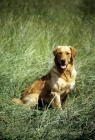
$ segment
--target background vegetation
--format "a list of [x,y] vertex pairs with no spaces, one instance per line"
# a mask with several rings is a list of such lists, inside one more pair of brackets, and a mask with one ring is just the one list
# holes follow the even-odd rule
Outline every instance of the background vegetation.
[[[0,0],[0,139],[9,140],[72,140],[95,140],[95,16],[94,11],[95,3],[93,0],[89,1],[81,0],[40,0]],[[43,75],[46,74],[53,64],[53,57],[52,50],[58,45],[70,45],[74,47],[78,50],[78,54],[76,58],[76,65],[77,73],[76,86],[69,96],[68,100],[68,104],[66,108],[62,111],[51,109],[38,110],[38,109],[33,110],[29,110],[15,104],[11,101],[13,97],[20,97],[22,90],[30,86],[32,82],[39,78]]]

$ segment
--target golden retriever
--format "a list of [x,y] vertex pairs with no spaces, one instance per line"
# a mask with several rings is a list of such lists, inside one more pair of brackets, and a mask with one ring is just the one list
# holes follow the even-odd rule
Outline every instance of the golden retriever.
[[54,59],[55,64],[52,68],[46,75],[42,77],[29,87],[29,88],[25,90],[21,97],[21,99],[13,98],[12,101],[17,103],[20,104],[25,104],[26,107],[33,108],[38,105],[39,102],[44,102],[42,103],[50,104],[54,107],[61,110],[63,107],[64,109],[64,104],[66,101],[69,90],[74,88],[75,84],[76,72],[74,65],[74,57],[76,56],[77,52],[78,51],[74,48],[70,46],[58,46],[54,51],[53,49]]

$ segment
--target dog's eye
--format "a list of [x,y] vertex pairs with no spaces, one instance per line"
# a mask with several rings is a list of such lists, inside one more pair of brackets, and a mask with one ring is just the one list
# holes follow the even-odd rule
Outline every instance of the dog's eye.
[[66,55],[69,55],[71,53],[67,52],[66,51]]
[[61,53],[63,52],[58,52],[59,55],[63,54]]

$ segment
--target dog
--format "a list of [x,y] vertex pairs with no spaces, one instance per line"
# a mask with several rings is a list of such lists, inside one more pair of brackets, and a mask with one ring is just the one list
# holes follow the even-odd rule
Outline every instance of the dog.
[[61,110],[65,107],[65,105],[67,97],[69,91],[74,88],[75,84],[76,75],[76,71],[74,65],[74,57],[76,56],[77,52],[78,51],[74,48],[70,46],[58,46],[57,48],[53,50],[54,57],[54,61],[55,63],[51,70],[44,76],[42,77],[33,84],[27,89],[24,91],[20,99],[14,98],[13,97],[12,101],[19,104],[25,104],[26,107],[31,108],[35,108],[38,104],[40,102],[47,103],[45,104],[50,104],[55,108]]

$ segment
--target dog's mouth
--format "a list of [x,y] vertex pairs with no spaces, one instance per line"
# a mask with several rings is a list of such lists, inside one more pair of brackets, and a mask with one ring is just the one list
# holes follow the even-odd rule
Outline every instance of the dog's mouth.
[[66,69],[67,65],[65,63],[64,65],[60,65],[60,66],[62,69]]

